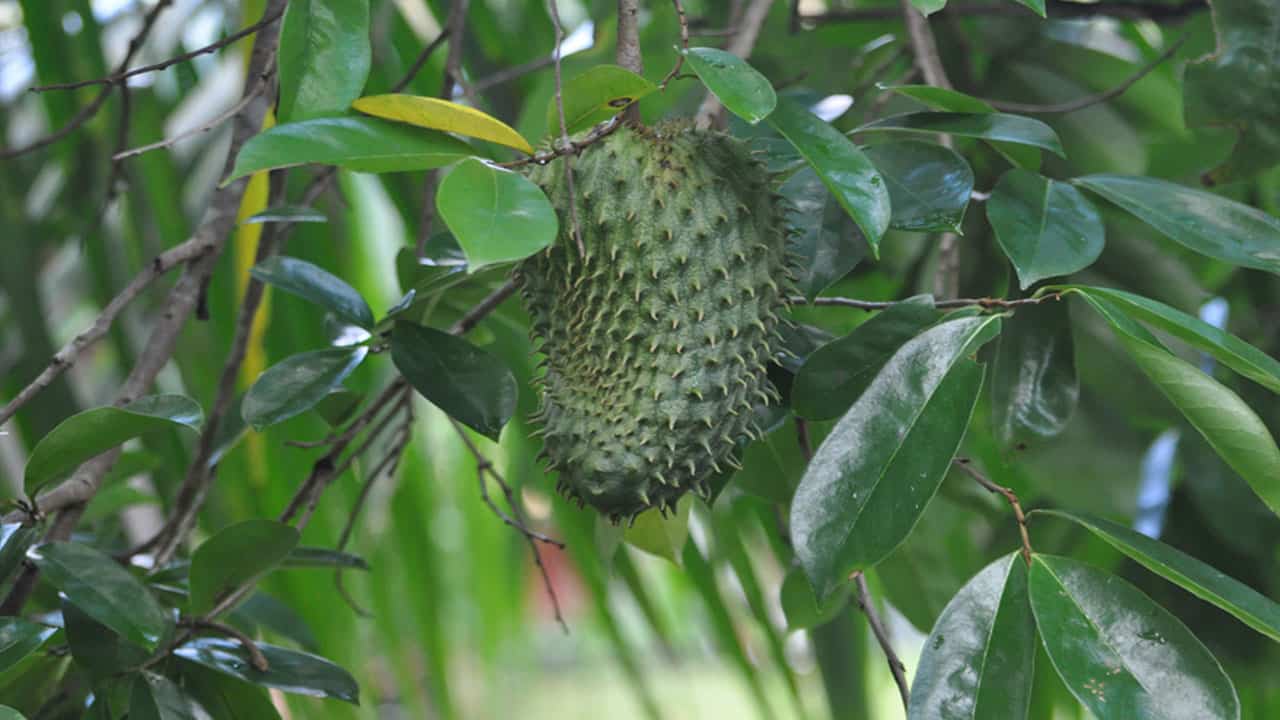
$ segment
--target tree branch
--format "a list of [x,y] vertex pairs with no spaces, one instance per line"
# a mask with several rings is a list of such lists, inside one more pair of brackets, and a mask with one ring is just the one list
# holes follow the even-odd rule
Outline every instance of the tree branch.
[[[773,0],[751,0],[745,11],[741,21],[734,24],[738,31],[730,40],[726,48],[727,51],[745,60],[749,57],[758,38],[762,26],[766,19]],[[724,108],[714,94],[709,92],[695,115],[695,124],[699,127],[707,127],[720,124],[723,118]]]
[[993,482],[972,466],[972,461],[968,458],[959,457],[955,459],[953,463],[988,491],[1003,496],[1013,510],[1019,530],[1022,547],[1022,554],[1026,563],[1031,564],[1033,551],[1030,540],[1026,517],[1018,497],[1013,490]]
[[865,615],[876,639],[882,650],[900,695],[904,711],[909,707],[909,688],[905,675],[905,666],[894,650],[886,628],[875,607],[866,579],[861,571],[855,571],[851,577],[855,584],[855,598],[860,608]]
[[[934,302],[934,307],[941,310],[959,309],[969,307],[979,307],[985,309],[1006,310],[1028,305],[1037,305],[1051,300],[1056,301],[1061,299],[1061,293],[1047,293],[1043,295],[1024,298],[1011,299],[991,298],[961,298],[938,300]],[[820,297],[810,300],[802,296],[794,296],[787,299],[793,305],[828,306],[848,307],[868,311],[884,310],[897,304],[902,301],[870,301],[841,297]]]
[[671,81],[677,77],[684,64],[685,55],[689,48],[689,27],[685,10],[681,0],[672,0],[677,15],[680,31],[681,49],[677,56],[677,60],[673,67],[660,83],[659,87],[664,90]]

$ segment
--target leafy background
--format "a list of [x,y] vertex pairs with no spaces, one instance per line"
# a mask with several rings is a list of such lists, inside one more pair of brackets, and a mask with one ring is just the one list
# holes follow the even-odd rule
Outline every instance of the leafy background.
[[[335,547],[372,466],[362,461],[327,490],[300,539],[240,524],[280,513],[316,455],[285,442],[323,438],[331,428],[317,412],[246,413],[263,424],[222,457],[217,488],[200,518],[190,574],[210,583],[218,555],[287,558],[232,621],[276,646],[313,651],[353,673],[362,704],[342,672],[311,665],[302,671],[332,699],[287,698],[296,717],[539,717],[898,716],[902,709],[877,644],[845,587],[818,603],[778,529],[774,505],[789,500],[805,469],[793,419],[745,451],[741,471],[713,507],[681,508],[689,524],[642,521],[625,534],[560,501],[536,462],[525,419],[535,406],[524,311],[508,301],[468,336],[513,372],[515,415],[497,443],[480,407],[473,439],[517,490],[533,524],[567,543],[542,553],[571,633],[561,632],[526,544],[479,500],[476,461],[441,411],[416,399],[413,438],[393,478],[373,485],[345,556],[292,550]],[[1193,316],[1227,305],[1226,328],[1272,357],[1279,351],[1276,214],[1280,211],[1274,34],[1280,11],[1265,0],[1217,0],[1217,38],[1207,6],[1146,3],[1120,19],[1050,1],[1047,22],[1018,7],[989,15],[948,8],[932,18],[946,67],[967,98],[917,84],[898,6],[801,3],[802,23],[783,2],[771,6],[749,61],[776,87],[777,109],[758,125],[729,121],[783,166],[797,159],[781,139],[819,128],[806,106],[859,139],[889,188],[893,214],[807,170],[789,180],[815,261],[801,281],[803,292],[887,302],[934,291],[940,232],[963,231],[959,295],[1013,297],[1045,277],[1130,290]],[[1093,513],[1121,523],[1033,515],[1036,562],[1020,565],[1017,530],[1004,503],[953,469],[909,537],[866,575],[897,649],[919,684],[931,668],[918,658],[936,621],[993,626],[1035,660],[1007,670],[1034,674],[1029,717],[1084,717],[1085,709],[1052,670],[1071,649],[1053,642],[1019,644],[1028,622],[1071,616],[1046,588],[1086,587],[1098,567],[1122,577],[1179,617],[1224,665],[1246,718],[1280,713],[1274,603],[1188,570],[1165,548],[1135,550],[1134,526],[1275,597],[1277,521],[1274,463],[1205,442],[1191,425],[1230,428],[1240,417],[1196,417],[1206,397],[1178,395],[1197,364],[1239,394],[1275,435],[1274,369],[1178,316],[1164,323],[1124,298],[1081,289],[1067,301],[1020,307],[982,351],[988,370],[960,451],[1027,506]],[[118,97],[67,139],[0,164],[0,212],[9,241],[0,268],[0,385],[10,398],[155,255],[191,234],[220,175],[230,136],[223,127],[114,165],[111,153],[180,134],[216,117],[241,95],[249,42],[132,81],[126,115]],[[424,292],[409,312],[446,329],[501,282],[500,270],[456,278],[457,251],[418,235],[434,213],[420,172],[376,175],[345,169],[308,210],[269,208],[265,174],[251,180],[239,217],[268,210],[298,220],[287,254],[338,276],[362,298],[308,298],[275,281],[237,381],[240,389],[297,352],[324,352],[332,385],[357,351],[330,347],[344,329],[323,311],[367,329],[414,287]],[[182,479],[194,441],[182,406],[105,411],[165,297],[151,290],[101,342],[0,434],[0,471],[13,488],[33,484],[29,454],[60,422],[82,410],[115,415],[76,420],[133,438],[115,475],[89,508],[84,527],[107,553],[141,542]],[[29,0],[0,2],[0,128],[10,149],[66,124],[100,89],[27,94],[27,86],[102,77],[113,69],[154,3]],[[366,19],[351,3],[294,0],[291,12],[313,12],[316,27],[284,31],[279,122],[343,111],[355,98],[389,93],[450,14],[447,3],[372,0]],[[45,546],[36,562],[67,598],[43,583],[34,604],[62,614],[75,664],[41,626],[5,625],[0,699],[33,714],[63,677],[107,676],[137,649],[115,641],[88,647],[105,623],[130,642],[151,647],[167,625],[163,610],[116,606],[137,580],[69,546]],[[554,129],[553,24],[543,3],[471,2],[460,56],[471,103],[537,141]],[[796,308],[796,319],[858,342],[825,344],[805,365],[847,376],[795,377],[791,402],[806,418],[815,448],[896,347],[938,319],[927,303],[870,316],[854,307]],[[209,407],[264,223],[238,225],[208,289],[208,321],[189,324],[156,392],[184,394]],[[666,3],[648,5],[641,20],[647,86],[622,76],[593,81],[622,97],[648,92],[638,109],[646,120],[694,113],[705,94],[699,81],[681,78],[653,92],[677,58],[678,18]],[[367,172],[440,165],[473,153],[510,160],[512,152],[360,116],[332,124],[348,152],[371,134],[397,141],[399,156],[348,163]],[[265,2],[169,2],[136,62],[159,61],[257,22]],[[614,5],[564,1],[566,115],[590,127],[600,104],[570,105],[574,79],[614,58]],[[1113,87],[1172,47],[1174,53],[1114,100],[1069,113],[993,115],[976,97],[1051,104]],[[1081,603],[1135,608],[1190,654],[1209,697],[1222,700],[1224,679],[1168,621],[1125,586]],[[946,606],[952,597],[1031,580],[1023,615]],[[717,45],[736,12],[731,3],[686,2],[696,45]],[[1261,209],[1181,216],[1204,198],[1116,178],[1121,175],[1171,180]],[[111,691],[164,718],[165,676],[146,673]],[[363,362],[341,381],[356,394],[376,393],[393,374],[390,362]],[[223,679],[191,672],[190,693],[208,683],[245,716],[272,715]],[[439,97],[448,54],[436,51],[402,92]],[[721,98],[749,119],[765,91],[731,75]],[[35,481],[54,480],[72,460],[55,446]],[[319,168],[289,172],[286,196],[298,199]],[[716,90],[714,52],[686,62]],[[473,266],[519,258],[527,249],[484,257],[458,239]],[[1224,236],[1252,239],[1247,258],[1216,245]],[[422,240],[445,265],[425,268],[412,261]],[[330,161],[304,142],[279,157]],[[212,602],[218,584],[190,588],[192,606]],[[443,205],[431,228],[460,227]],[[1205,57],[1218,40],[1248,51]],[[530,63],[537,69],[503,80],[502,71]],[[940,131],[954,137],[953,151],[931,142]],[[1150,352],[1163,340],[1182,360]],[[260,280],[288,270],[258,265]],[[277,165],[270,155],[243,173]],[[838,381],[845,402],[825,397]],[[4,547],[22,541],[7,525]],[[1131,328],[1135,316],[1160,333]]]

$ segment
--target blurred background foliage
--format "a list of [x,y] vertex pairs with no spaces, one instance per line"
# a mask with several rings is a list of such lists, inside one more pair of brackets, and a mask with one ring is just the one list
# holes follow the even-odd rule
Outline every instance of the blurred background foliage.
[[[484,321],[470,338],[505,359],[521,382],[520,412],[497,444],[475,438],[517,489],[535,527],[567,542],[567,551],[542,550],[570,633],[558,626],[526,544],[479,500],[474,460],[443,415],[419,399],[415,435],[395,477],[376,484],[348,550],[367,559],[370,570],[344,572],[345,599],[329,570],[295,569],[274,573],[238,621],[276,642],[312,650],[350,669],[362,685],[362,706],[288,697],[292,717],[588,718],[899,717],[898,697],[862,616],[848,598],[823,610],[787,602],[789,554],[773,506],[789,497],[804,467],[791,422],[748,450],[743,470],[711,509],[695,503],[687,546],[656,525],[622,533],[558,498],[537,462],[525,419],[535,406],[525,312],[512,300]],[[42,150],[0,161],[0,393],[11,398],[151,257],[187,238],[218,181],[230,134],[222,127],[125,161],[113,179],[112,153],[201,127],[240,97],[249,41],[130,81],[127,108],[115,96],[78,131]],[[1107,3],[1095,13],[1051,1],[1046,22],[1010,2],[1008,12],[943,11],[932,19],[944,61],[959,89],[980,97],[1048,104],[1111,88],[1180,39],[1174,56],[1113,100],[1077,112],[1042,116],[1061,135],[1069,160],[1045,155],[1041,172],[1054,177],[1113,171],[1199,183],[1276,215],[1280,210],[1275,131],[1278,68],[1256,78],[1183,79],[1186,62],[1215,48],[1210,12],[1198,3]],[[1280,525],[1136,370],[1100,319],[1076,312],[1076,358],[1083,383],[1078,410],[1063,436],[1009,453],[981,420],[973,425],[962,450],[1031,506],[1067,506],[1120,519],[1151,518],[1165,540],[1275,597]],[[842,130],[920,104],[877,87],[917,81],[895,2],[857,6],[869,13],[846,22],[839,2],[800,0],[798,22],[787,3],[774,2],[750,61],[783,92],[808,101]],[[66,124],[100,89],[28,94],[29,85],[101,77],[119,61],[154,0],[0,0],[0,138],[13,149]],[[967,578],[1018,543],[1005,507],[959,476],[948,481],[911,539],[869,577],[909,671],[934,618]],[[398,301],[408,280],[396,265],[429,215],[422,173],[373,176],[345,172],[316,205],[328,222],[298,225],[287,251],[344,277],[381,313]],[[1280,351],[1280,281],[1192,254],[1117,211],[1106,209],[1107,250],[1078,281],[1130,288],[1193,314],[1215,296],[1228,301],[1230,330],[1274,356]],[[545,138],[554,33],[544,3],[528,0],[473,0],[462,60],[474,103],[532,138]],[[1080,528],[1046,519],[1036,524],[1037,550],[1065,553],[1120,572],[1172,609],[1221,658],[1240,692],[1246,718],[1280,716],[1277,648],[1204,603],[1141,572]],[[218,486],[200,519],[196,541],[239,519],[278,515],[316,455],[285,442],[322,438],[329,426],[310,412],[244,440],[222,460]],[[0,433],[0,476],[17,483],[27,450],[65,416],[109,402],[165,294],[153,288],[96,348]],[[118,550],[148,538],[186,467],[191,439],[173,432],[130,445],[131,471],[95,500],[83,529]],[[209,289],[207,321],[190,323],[157,388],[210,402],[262,225],[240,224]],[[387,91],[440,29],[449,7],[443,0],[373,0],[373,67],[365,95]],[[263,0],[174,0],[136,57],[143,64],[206,45],[260,18]],[[863,264],[831,289],[833,294],[883,301],[931,291],[937,252],[931,237],[895,231],[883,240],[881,262]],[[277,360],[331,340],[322,311],[294,297],[272,293],[241,375],[242,388]],[[610,2],[563,0],[566,78],[613,59],[616,9]],[[961,287],[964,296],[1016,295],[1016,284],[980,212],[971,209],[964,224]],[[302,544],[334,546],[369,468],[359,464],[325,493]],[[669,3],[651,2],[641,19],[646,76],[658,82],[674,62],[678,23]],[[743,9],[741,1],[685,0],[696,44],[719,44]],[[1084,717],[1040,654],[1032,718]],[[430,307],[429,324],[445,328],[502,280],[481,273]],[[679,81],[640,106],[646,120],[693,113],[704,94],[697,82]],[[988,146],[958,138],[982,192],[990,189],[1007,163]],[[866,318],[857,309],[797,308],[795,317],[841,336]],[[445,55],[436,52],[404,92],[439,96]],[[1234,383],[1276,433],[1280,405],[1253,385]],[[381,388],[389,363],[366,363],[347,383],[359,393]],[[242,217],[265,206],[266,186],[259,178],[245,196]],[[290,197],[298,197],[311,171],[289,173]],[[813,423],[815,446],[833,423]],[[502,73],[528,64],[534,69],[506,80]]]

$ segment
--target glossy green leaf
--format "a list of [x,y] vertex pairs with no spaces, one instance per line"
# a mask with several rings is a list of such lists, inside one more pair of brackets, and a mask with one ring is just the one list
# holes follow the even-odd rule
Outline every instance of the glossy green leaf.
[[986,205],[987,216],[1001,247],[1014,266],[1024,290],[1039,280],[1076,272],[1090,266],[1101,254],[1105,241],[1105,227],[1099,214],[1087,198],[1072,186],[1023,169],[1013,169],[1000,178]]
[[128,571],[107,555],[86,545],[72,542],[49,542],[30,548],[27,556],[42,572],[44,579],[64,593],[68,600],[91,617],[127,639],[152,651],[171,628],[171,620],[146,587]]
[[804,167],[787,179],[778,192],[794,206],[789,221],[799,234],[789,240],[789,251],[797,257],[795,270],[797,287],[804,296],[811,299],[845,276],[865,258],[868,248],[859,231],[812,168]]
[[1280,362],[1233,335],[1195,317],[1153,299],[1116,289],[1075,285],[1065,286],[1067,290],[1105,299],[1129,316],[1148,323],[1206,353],[1233,370],[1275,392],[1280,394]]
[[362,296],[344,280],[309,262],[297,258],[276,255],[263,261],[252,268],[250,273],[258,280],[276,287],[322,307],[342,320],[371,330],[375,323],[373,312]]
[[1036,147],[1065,157],[1061,142],[1052,128],[1040,121],[1023,116],[999,113],[915,112],[896,115],[881,119],[855,129],[851,134],[872,132],[943,133],[992,141],[1000,141]]
[[174,655],[232,677],[265,687],[278,689],[284,692],[317,697],[334,698],[358,705],[359,690],[355,681],[346,670],[321,657],[264,643],[256,643],[268,663],[268,670],[264,672],[254,668],[246,651],[238,642],[221,638],[199,638],[183,645],[174,651]]
[[778,104],[778,99],[770,82],[744,60],[726,51],[708,47],[697,47],[686,50],[686,61],[688,65],[704,84],[728,110],[749,123],[755,124],[769,116]]
[[1171,718],[1230,720],[1240,717],[1240,707],[1233,685],[1215,658],[1179,620],[1126,581],[1073,559],[1038,554],[1034,557],[1029,576],[1030,601],[1042,642],[1056,670],[1072,694],[1099,720],[1166,720]]
[[998,344],[991,382],[992,422],[996,437],[1007,448],[1023,441],[1052,437],[1062,432],[1074,412],[1079,396],[1079,380],[1076,370],[1074,344],[1067,305],[1056,301],[1037,306],[1021,308],[1005,322]]
[[928,16],[943,9],[946,5],[946,0],[910,0],[912,6],[922,14]]
[[1273,512],[1280,514],[1280,451],[1265,424],[1253,409],[1234,392],[1199,369],[1168,351],[1150,334],[1109,301],[1099,296],[1084,294],[1084,298],[1109,322],[1127,351],[1143,371],[1201,434],[1218,455],[1242,477]]
[[398,321],[390,334],[392,360],[408,382],[427,399],[453,418],[482,434],[496,440],[502,428],[514,413],[518,394],[515,378],[503,361],[463,339],[435,329]]
[[441,167],[473,155],[474,151],[464,142],[442,132],[428,131],[398,123],[370,117],[353,116],[314,119],[278,125],[251,138],[240,150],[228,181],[260,171],[315,163],[338,166],[352,171],[378,173],[422,170]]
[[244,220],[241,224],[285,223],[328,223],[328,217],[322,212],[311,207],[291,205],[282,205],[273,207],[257,213]]
[[371,65],[369,0],[294,0],[288,3],[281,28],[277,58],[279,79],[278,119],[285,122],[341,113],[361,94]]
[[796,554],[819,598],[825,598],[854,571],[869,568],[884,558],[906,538],[942,482],[971,417],[982,382],[983,368],[966,357],[998,332],[1000,320],[993,317],[970,317],[936,325],[900,347],[816,451],[796,491],[791,510],[791,532]]
[[1202,599],[1233,615],[1245,624],[1272,639],[1280,643],[1280,605],[1251,588],[1197,559],[1171,546],[1118,524],[1087,514],[1061,510],[1035,510],[1036,514],[1055,516],[1070,520],[1086,528],[1121,552],[1148,569]]
[[1073,179],[1076,183],[1112,202],[1170,238],[1195,252],[1233,264],[1280,274],[1280,220],[1260,210],[1215,194],[1154,178],[1113,175],[1092,175]]
[[852,405],[875,378],[887,361],[907,342],[940,319],[943,314],[935,309],[931,296],[919,296],[891,306],[857,327],[848,335],[828,343],[809,355],[797,374],[791,390],[792,407],[798,415],[811,420],[825,420],[839,417]]
[[468,159],[458,164],[441,180],[436,196],[437,210],[465,253],[472,272],[488,265],[522,259],[546,247],[555,239],[559,225],[555,211],[541,190],[523,175],[488,164],[476,159]]
[[915,232],[958,232],[973,189],[974,178],[973,171],[962,157],[950,149],[936,144],[918,141],[902,141],[867,147],[865,152],[887,183],[892,209],[890,226],[897,229]]
[[[563,101],[565,120],[568,132],[572,134],[582,131],[611,118],[635,102],[657,90],[657,86],[642,76],[616,65],[598,65],[563,83]],[[547,132],[555,137],[560,133],[559,108],[553,96],[549,101],[546,114]]]
[[1229,127],[1237,131],[1239,136],[1230,157],[1214,174],[1220,179],[1242,179],[1276,165],[1280,158],[1280,69],[1280,7],[1271,0],[1231,0],[1210,3],[1217,42],[1217,49],[1186,65],[1183,96],[1187,125],[1195,127]]
[[32,623],[17,617],[1,617],[0,622],[0,672],[13,666],[25,657],[40,648],[58,629]]
[[0,720],[28,720],[20,712],[13,708],[5,705],[0,705]]
[[193,615],[202,615],[211,610],[222,597],[243,585],[250,583],[281,563],[297,545],[300,535],[295,528],[278,522],[259,518],[245,521],[226,527],[200,545],[193,553],[189,578],[190,591],[188,611]]
[[61,604],[62,619],[68,646],[77,666],[95,680],[107,678],[119,672],[122,667],[136,667],[148,660],[149,652],[141,647],[124,639],[109,628],[93,619],[64,597]]
[[675,512],[668,516],[655,509],[640,513],[623,533],[623,539],[629,544],[646,552],[679,564],[683,548],[689,536],[689,515],[693,500],[691,495],[685,495],[677,504]]
[[[915,100],[936,110],[963,113],[995,113],[996,109],[985,101],[955,90],[928,85],[891,85],[877,84],[880,89],[892,91]],[[1040,166],[1040,150],[1036,147],[1001,141],[987,141],[994,149],[1016,166],[1036,171]]]
[[1014,553],[994,561],[971,579],[946,606],[926,641],[912,685],[908,720],[1025,720],[1028,715],[1034,669],[1036,629],[1028,598],[1027,567],[1020,554]]
[[869,159],[853,143],[832,127],[792,100],[781,98],[767,121],[796,148],[828,189],[859,227],[871,248],[873,257],[879,257],[879,242],[890,223],[891,203],[886,183]]
[[796,565],[788,570],[780,589],[780,603],[787,621],[787,629],[792,630],[807,629],[817,627],[831,621],[848,605],[851,592],[848,584],[842,585],[829,597],[820,604],[802,569]]
[[20,523],[6,523],[0,526],[0,586],[4,585],[12,574],[17,570],[29,547],[40,538],[41,530],[37,527],[27,527]]
[[250,426],[259,431],[309,410],[329,396],[363,361],[369,349],[364,345],[310,351],[291,356],[264,371],[246,393],[241,405],[241,416]]
[[128,716],[130,720],[195,720],[200,716],[194,706],[192,699],[175,683],[162,675],[145,671],[138,674],[133,682]]
[[39,440],[28,459],[24,473],[24,484],[29,495],[40,487],[69,474],[84,462],[129,440],[149,433],[176,427],[198,431],[203,420],[203,413],[199,405],[189,398],[179,395],[156,395],[143,397],[123,407],[99,407],[79,413],[65,420]]
[[183,689],[191,695],[211,717],[220,720],[280,720],[279,715],[265,689],[186,661],[179,661]]
[[464,135],[511,147],[529,155],[533,154],[534,150],[527,140],[511,127],[485,112],[440,98],[400,94],[385,94],[359,98],[353,104],[353,108],[363,113],[416,126]]
[[350,569],[369,570],[370,568],[366,560],[358,555],[322,547],[295,547],[288,554],[281,566],[288,568],[319,567],[346,568]]

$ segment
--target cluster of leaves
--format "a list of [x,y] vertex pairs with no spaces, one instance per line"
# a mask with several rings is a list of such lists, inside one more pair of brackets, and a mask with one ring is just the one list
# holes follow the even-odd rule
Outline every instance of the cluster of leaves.
[[[624,531],[556,503],[553,517],[591,590],[599,620],[652,715],[658,714],[635,658],[609,607],[610,579],[616,575],[658,634],[670,636],[624,546],[672,559],[709,619],[714,636],[766,715],[771,707],[715,572],[728,565],[796,707],[804,707],[769,607],[777,597],[790,630],[812,629],[820,659],[849,637],[832,631],[850,606],[850,574],[870,574],[891,605],[929,634],[915,671],[908,717],[1024,717],[1062,688],[1098,718],[1240,717],[1241,697],[1223,666],[1144,578],[1115,572],[1119,556],[1218,608],[1270,640],[1280,640],[1280,604],[1173,546],[1098,515],[1125,516],[1127,504],[1072,501],[1120,478],[1079,479],[1104,466],[1051,453],[1110,452],[1099,400],[1129,405],[1147,427],[1186,427],[1187,457],[1254,494],[1242,502],[1280,513],[1280,453],[1270,429],[1280,362],[1141,281],[1117,283],[1097,270],[1108,252],[1137,254],[1129,235],[1195,271],[1196,282],[1235,299],[1274,292],[1280,268],[1280,220],[1227,195],[1073,156],[1082,130],[996,110],[991,103],[954,90],[898,83],[876,89],[904,112],[829,123],[810,110],[821,96],[802,90],[779,91],[747,62],[719,49],[695,47],[681,53],[700,84],[734,114],[729,130],[750,139],[783,179],[780,190],[797,209],[800,305],[850,291],[888,297],[865,322],[832,321],[819,309],[799,310],[791,351],[772,371],[785,396],[764,438],[741,448],[743,470],[718,479],[713,503],[686,500],[671,520],[650,513]],[[635,102],[648,118],[680,112],[673,93],[631,71],[592,59],[554,96],[526,111],[551,137],[541,154],[521,131],[473,107],[420,94],[366,93],[373,71],[368,2],[290,2],[281,30],[277,122],[242,147],[228,181],[312,163],[375,174],[442,169],[433,205],[448,230],[395,257],[401,296],[380,317],[353,284],[300,257],[270,257],[251,268],[252,277],[326,312],[328,346],[292,353],[262,371],[237,402],[237,419],[221,429],[214,463],[261,432],[301,416],[321,417],[335,435],[355,430],[376,396],[352,386],[358,368],[388,352],[381,375],[398,375],[444,414],[482,435],[533,454],[517,411],[528,398],[531,371],[498,342],[491,350],[460,337],[468,293],[498,285],[511,264],[551,244],[565,221],[517,168],[568,151],[556,130],[598,136]],[[297,567],[369,568],[360,557],[309,545],[286,523],[252,518],[229,525],[197,544],[189,559],[149,569],[120,563],[102,541],[40,542],[40,528],[21,521],[0,527],[0,586],[16,577],[24,561],[40,569],[39,614],[0,618],[0,698],[26,711],[83,701],[97,717],[188,717],[197,703],[213,716],[277,717],[262,688],[357,702],[357,683],[347,671],[309,651],[315,644],[288,608],[252,588],[275,572]],[[165,393],[73,415],[42,434],[29,453],[22,484],[29,501],[95,456],[138,438],[201,431],[203,411],[193,399]],[[964,247],[969,285],[997,295],[1015,282],[1025,297],[939,302],[888,268],[936,266],[904,233],[960,233],[989,247]],[[981,488],[945,482],[955,466],[977,466],[1036,506],[1033,528],[981,496]],[[1275,162],[1240,155],[1241,148],[1266,148],[1266,116],[1249,113],[1239,146],[1217,173],[1252,178]],[[262,207],[243,225],[326,220],[315,208]],[[1188,84],[1212,95],[1211,73],[1234,72],[1227,52],[1194,68]],[[1123,386],[1141,376],[1168,401],[1152,407]],[[1079,551],[1079,535],[1064,535],[1049,518],[1063,519],[1102,542]],[[123,492],[89,507],[105,516],[139,500]],[[863,63],[894,62],[878,39],[858,51]],[[119,477],[136,474],[146,455],[125,455]],[[260,628],[300,648],[248,640]],[[777,579],[758,572],[765,553],[784,571]],[[839,663],[823,661],[830,686],[839,687]],[[967,211],[975,196],[984,196],[985,218]],[[984,541],[973,539],[972,515],[983,519]],[[796,434],[818,441],[811,460]],[[1053,96],[1070,82],[1036,83]],[[703,543],[690,539],[690,522],[705,529]],[[955,139],[957,148],[930,141],[940,133]],[[1082,337],[1101,360],[1075,350]],[[1042,652],[1055,673],[1036,670]]]

